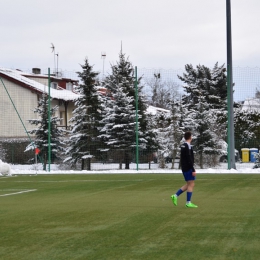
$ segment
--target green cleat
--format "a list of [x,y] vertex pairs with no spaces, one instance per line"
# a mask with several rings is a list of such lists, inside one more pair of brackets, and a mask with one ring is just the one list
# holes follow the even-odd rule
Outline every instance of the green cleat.
[[178,197],[174,195],[172,195],[171,198],[174,205],[177,206]]
[[190,202],[191,203],[186,203],[186,207],[191,208],[197,208],[198,206]]

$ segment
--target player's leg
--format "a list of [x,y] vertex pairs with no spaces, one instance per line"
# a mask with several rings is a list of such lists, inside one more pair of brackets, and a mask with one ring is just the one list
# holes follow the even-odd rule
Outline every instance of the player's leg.
[[176,193],[171,196],[172,201],[175,206],[177,206],[178,196],[179,196],[185,191],[186,191],[188,186],[187,183],[179,189]]
[[193,191],[195,184],[195,180],[190,180],[188,181],[187,182],[187,198],[186,207],[194,208],[198,206],[196,205],[192,203],[191,204],[191,200],[193,192]]

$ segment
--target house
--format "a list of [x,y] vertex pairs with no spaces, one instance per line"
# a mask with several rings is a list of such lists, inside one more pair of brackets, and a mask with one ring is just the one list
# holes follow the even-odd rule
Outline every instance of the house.
[[[48,93],[48,85],[49,79],[48,75],[42,75],[40,69],[34,68],[31,73],[26,73],[19,70],[0,68],[0,116],[1,120],[0,127],[0,138],[15,138],[26,137],[27,135],[23,125],[24,124],[26,130],[30,130],[36,127],[29,124],[28,120],[35,118],[36,114],[32,111],[37,107],[39,99],[40,99],[43,93]],[[73,86],[78,84],[78,81],[67,78],[58,77],[52,74],[50,77],[51,84],[50,95],[52,99],[51,106],[53,107],[57,105],[59,106],[56,116],[63,118],[59,127],[67,128],[69,120],[72,116],[72,112],[74,108],[74,101],[80,96],[73,92]]]
[[249,98],[245,99],[245,100],[242,106],[241,111],[256,112],[260,112],[260,98],[258,97],[254,97],[256,98]]
[[149,105],[146,112],[148,113],[146,114],[155,115],[158,113],[160,113],[169,114],[170,112],[170,110],[157,107],[156,107]]

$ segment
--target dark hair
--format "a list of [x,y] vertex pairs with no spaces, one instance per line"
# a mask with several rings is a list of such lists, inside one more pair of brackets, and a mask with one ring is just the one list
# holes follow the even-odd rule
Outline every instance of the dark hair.
[[190,131],[186,131],[188,132],[185,132],[184,137],[185,140],[189,140],[191,137],[192,133]]

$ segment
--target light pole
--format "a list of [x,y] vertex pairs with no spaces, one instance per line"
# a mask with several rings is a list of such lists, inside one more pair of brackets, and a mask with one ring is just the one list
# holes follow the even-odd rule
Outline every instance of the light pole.
[[231,0],[226,0],[226,21],[227,43],[227,90],[228,112],[228,169],[236,169],[235,160],[235,154],[234,135],[234,121],[233,102],[233,83],[232,62],[232,42],[231,21]]
[[101,57],[103,60],[103,80],[104,78],[104,64],[106,56],[106,53],[104,52],[101,53]]

